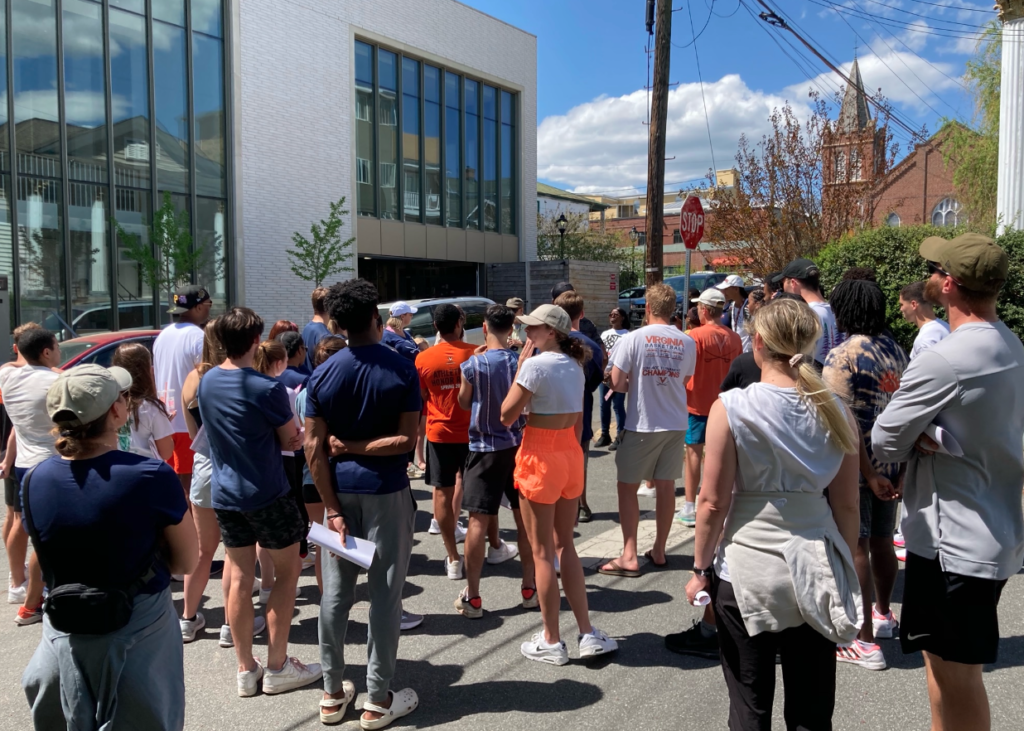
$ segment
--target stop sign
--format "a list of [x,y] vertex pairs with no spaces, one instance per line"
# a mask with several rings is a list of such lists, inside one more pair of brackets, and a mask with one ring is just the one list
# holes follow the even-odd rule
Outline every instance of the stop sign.
[[686,248],[692,250],[696,249],[704,233],[704,211],[699,198],[694,195],[689,195],[685,201],[681,209],[679,230]]

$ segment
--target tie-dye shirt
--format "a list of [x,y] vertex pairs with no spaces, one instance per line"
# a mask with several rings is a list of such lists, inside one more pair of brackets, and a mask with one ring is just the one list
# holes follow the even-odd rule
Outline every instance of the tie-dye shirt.
[[826,358],[823,377],[828,387],[849,405],[862,433],[867,452],[876,471],[891,480],[896,480],[899,463],[880,463],[874,457],[871,445],[871,431],[875,421],[889,403],[893,395],[899,387],[903,373],[909,362],[906,353],[890,334],[884,333],[876,337],[861,335],[852,335],[831,350]]

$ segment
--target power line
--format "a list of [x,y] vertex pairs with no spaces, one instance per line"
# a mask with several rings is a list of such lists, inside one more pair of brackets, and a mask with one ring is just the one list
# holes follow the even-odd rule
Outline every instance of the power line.
[[952,25],[957,25],[975,29],[980,28],[976,24],[964,23],[957,21],[945,20],[931,15],[919,13],[882,2],[879,0],[866,0],[869,2],[893,10],[940,23]]
[[[709,25],[714,9],[715,0],[712,0],[707,20],[701,30],[700,33],[694,34],[693,29],[692,17],[689,0],[687,0],[687,12],[690,17],[691,33],[692,37],[691,41],[683,45],[672,43],[672,46],[683,49],[696,44],[696,40],[702,35]],[[682,10],[680,8],[676,10]]]
[[[705,116],[710,150],[712,159],[713,169],[717,170],[717,166],[715,162],[711,131],[705,96],[704,92],[698,52],[696,42],[695,36],[693,45],[694,49],[702,100]],[[690,0],[687,0],[687,9],[691,27],[691,34],[693,29],[692,13],[690,9]]]
[[911,0],[914,2],[925,5],[954,10],[981,13],[991,16],[992,10],[984,9],[963,5],[956,5],[932,2],[925,0]]
[[978,39],[984,36],[985,29],[979,26],[975,32],[963,32],[950,28],[931,28],[930,26],[922,27],[920,23],[912,22],[906,22],[895,19],[886,18],[860,10],[854,10],[846,6],[839,6],[818,0],[807,0],[812,3],[831,10],[836,8],[840,12],[848,13],[861,20],[873,21],[877,23],[902,30],[907,30],[922,34],[955,39]]

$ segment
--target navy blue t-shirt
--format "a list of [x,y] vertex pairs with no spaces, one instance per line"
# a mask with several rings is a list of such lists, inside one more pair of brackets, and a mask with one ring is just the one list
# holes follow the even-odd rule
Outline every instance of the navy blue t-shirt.
[[324,323],[310,321],[304,328],[301,334],[302,338],[307,350],[305,365],[310,374],[314,369],[314,357],[317,344],[325,337],[332,335]]
[[393,349],[401,355],[415,363],[416,358],[420,351],[414,340],[409,336],[403,336],[385,328],[383,332],[381,343]]
[[[363,441],[397,433],[401,414],[422,411],[419,376],[413,363],[386,346],[375,344],[342,349],[319,367],[307,383],[306,417],[320,417],[326,421],[329,433],[341,440]],[[408,487],[407,454],[382,457],[347,455],[331,459],[334,487],[337,492],[365,494],[386,494],[396,492]]]
[[[171,467],[164,462],[125,451],[113,450],[94,458],[81,460],[66,460],[58,456],[48,458],[36,467],[30,480],[29,495],[32,520],[43,543],[46,563],[57,585],[75,583],[106,590],[126,588],[148,570],[155,546],[164,528],[180,523],[188,510],[180,482]],[[156,574],[142,593],[158,593],[169,585],[169,571],[163,561],[157,561]]]
[[304,372],[301,368],[294,366],[289,366],[276,379],[289,388],[298,390],[303,387],[308,379],[309,374]]
[[591,349],[591,358],[584,366],[585,382],[586,386],[583,399],[583,430],[581,439],[584,443],[590,441],[594,434],[592,425],[593,413],[593,394],[603,379],[603,363],[604,351],[598,343],[580,331],[571,331],[570,336],[580,340]]
[[294,418],[285,386],[276,380],[250,368],[225,370],[218,366],[207,372],[200,381],[198,395],[200,412],[210,445],[212,468],[212,506],[217,509],[249,512],[264,508],[289,491],[276,429]]

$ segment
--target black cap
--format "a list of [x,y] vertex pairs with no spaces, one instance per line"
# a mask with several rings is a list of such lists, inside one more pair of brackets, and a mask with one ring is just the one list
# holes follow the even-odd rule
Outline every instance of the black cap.
[[773,280],[773,284],[780,283],[785,279],[791,279],[804,280],[814,278],[820,276],[820,271],[817,265],[809,259],[803,258],[798,258],[787,265]]
[[575,291],[575,289],[571,282],[560,282],[553,287],[551,291],[551,298],[553,302],[557,297],[566,292]]
[[285,331],[278,334],[276,338],[286,349],[288,358],[294,357],[304,343],[299,332],[292,331]]
[[187,285],[176,290],[172,299],[168,314],[181,314],[210,299],[210,294],[205,288],[199,285]]

